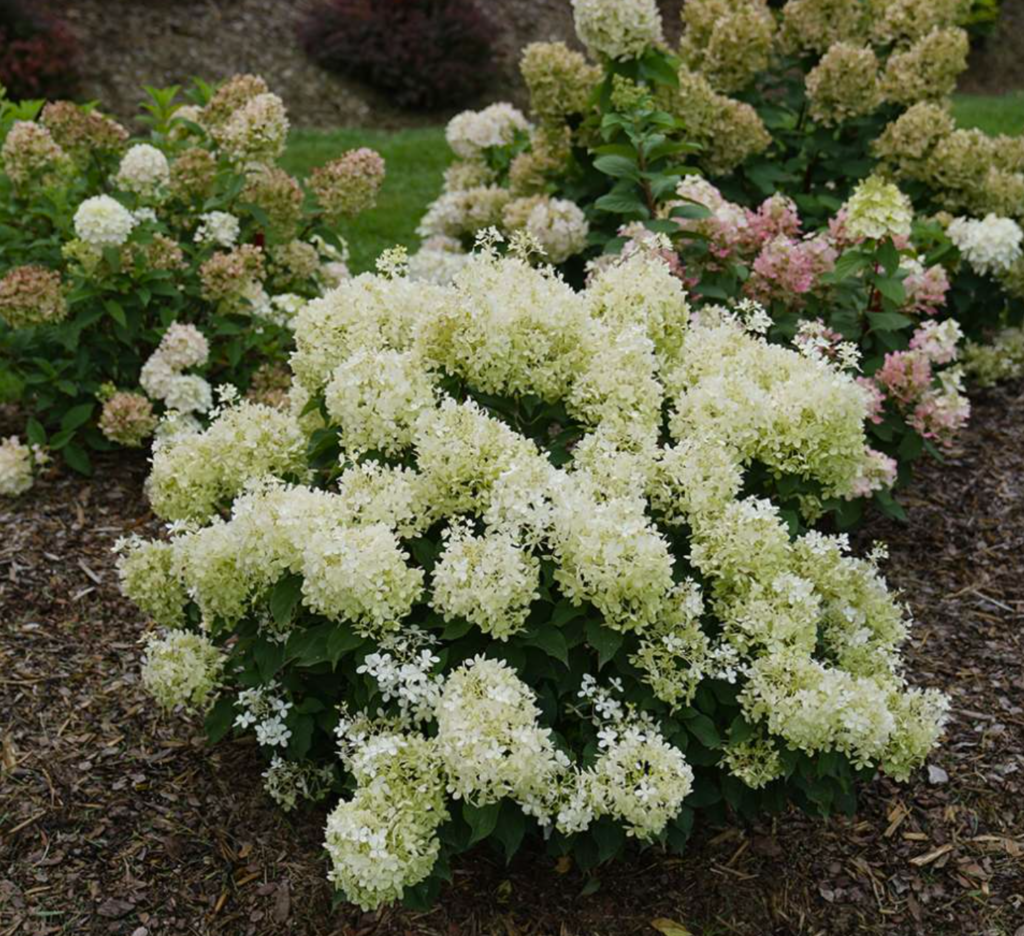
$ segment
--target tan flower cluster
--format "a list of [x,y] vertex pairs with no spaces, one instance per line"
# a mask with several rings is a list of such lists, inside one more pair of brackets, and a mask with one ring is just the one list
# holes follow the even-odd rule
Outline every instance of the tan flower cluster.
[[138,260],[146,269],[172,271],[186,268],[186,263],[182,249],[176,241],[160,232],[153,233],[152,240],[145,243],[128,243],[122,249],[122,265],[130,269]]
[[767,69],[771,61],[776,29],[775,20],[765,0],[688,0],[681,13],[685,29],[680,46],[680,55],[690,68],[700,72],[716,90],[729,93],[740,90],[750,84],[757,74]]
[[236,112],[258,96],[269,92],[269,87],[262,77],[250,74],[243,74],[234,76],[220,86],[202,110],[201,115],[201,123],[208,128],[219,127],[227,123]]
[[118,123],[95,110],[87,110],[69,101],[57,101],[46,104],[41,114],[40,121],[50,132],[58,144],[77,162],[88,160],[93,153],[112,154],[119,152],[129,138],[128,131]]
[[938,142],[954,132],[955,124],[947,106],[929,102],[921,102],[912,106],[886,127],[882,133],[872,144],[873,152],[883,163],[887,170],[900,178],[922,178],[925,163]]
[[872,42],[882,45],[892,45],[916,42],[936,29],[943,29],[956,26],[965,7],[965,0],[869,0],[869,6]]
[[372,149],[362,147],[346,153],[341,157],[313,170],[310,175],[309,184],[327,218],[332,221],[353,216],[374,206],[385,175],[385,164],[383,158]]
[[782,11],[781,38],[783,47],[790,52],[824,54],[830,46],[839,41],[859,43],[867,39],[867,20],[865,8],[859,0],[788,0]]
[[831,46],[815,68],[806,77],[806,87],[811,116],[825,125],[834,126],[852,118],[868,115],[877,109],[883,101],[878,78],[879,62],[871,47],[858,46],[845,42],[838,42]]
[[663,107],[684,121],[690,139],[704,146],[697,158],[702,168],[711,175],[725,175],[750,158],[767,149],[771,142],[771,136],[757,112],[749,105],[715,92],[706,79],[683,66],[679,72],[679,88],[668,93],[662,92]]
[[287,368],[280,365],[267,363],[260,366],[254,373],[248,390],[245,395],[247,399],[278,409],[287,409],[289,401],[289,393],[291,386],[291,376]]
[[513,195],[522,196],[542,193],[547,189],[549,176],[555,174],[565,166],[571,151],[571,132],[568,126],[540,126],[531,135],[531,144],[530,149],[519,154],[514,158],[509,168],[509,186]]
[[537,42],[526,46],[520,61],[520,70],[529,92],[531,111],[541,121],[551,123],[561,122],[568,116],[586,113],[590,94],[602,79],[601,67],[589,63],[581,53],[570,49],[564,42]]
[[959,28],[935,29],[908,49],[891,55],[886,64],[883,87],[886,98],[890,102],[907,106],[925,100],[940,100],[953,92],[959,75],[966,69],[969,44],[967,33]]
[[46,127],[30,121],[16,121],[5,138],[0,154],[4,169],[14,184],[21,189],[34,180],[47,181],[66,159],[66,155]]
[[98,426],[103,435],[110,440],[127,447],[138,448],[152,435],[158,422],[149,399],[141,393],[122,391],[115,391],[104,403]]
[[271,272],[280,284],[288,285],[314,278],[320,270],[320,257],[316,248],[310,243],[294,239],[271,249],[270,255],[271,263]]
[[259,247],[247,243],[229,252],[216,253],[201,265],[200,272],[204,297],[212,301],[223,301],[236,299],[245,294],[254,284],[258,285],[265,275],[263,252]]
[[262,166],[247,175],[245,186],[241,193],[241,200],[255,205],[267,215],[271,226],[282,232],[292,232],[301,221],[304,195],[298,182],[284,170],[278,167]]
[[0,281],[0,315],[12,329],[41,324],[52,324],[63,320],[67,313],[67,306],[59,273],[36,265],[24,265],[12,269]]
[[172,194],[181,201],[202,201],[210,194],[213,188],[217,172],[217,163],[215,157],[207,150],[199,148],[190,148],[181,153],[171,164],[169,188]]
[[989,213],[1012,218],[1024,218],[1024,140],[1003,135],[991,136],[978,129],[957,129],[947,110],[939,105],[923,102],[912,107],[887,127],[873,145],[873,152],[882,162],[882,170],[896,178],[923,182],[935,190],[937,201],[950,211],[981,215]]

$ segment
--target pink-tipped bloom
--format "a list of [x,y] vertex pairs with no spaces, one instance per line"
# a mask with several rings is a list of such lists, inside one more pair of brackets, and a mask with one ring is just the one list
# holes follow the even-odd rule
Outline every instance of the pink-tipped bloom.
[[826,239],[817,237],[806,240],[798,241],[781,234],[765,245],[753,263],[752,274],[745,287],[745,291],[750,297],[767,304],[773,301],[782,301],[801,306],[803,296],[812,291],[824,274],[830,272],[834,267],[837,253]]

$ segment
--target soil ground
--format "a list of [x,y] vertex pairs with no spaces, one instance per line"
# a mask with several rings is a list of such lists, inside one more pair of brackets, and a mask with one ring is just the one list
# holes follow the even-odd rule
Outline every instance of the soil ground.
[[139,645],[147,625],[118,592],[110,548],[117,536],[159,530],[142,494],[145,459],[120,457],[102,463],[94,480],[59,474],[43,480],[25,497],[0,509],[0,936],[238,934],[317,936],[474,936],[622,936],[656,932],[651,921],[675,921],[697,935],[814,936],[1024,936],[1024,488],[1024,387],[1017,385],[978,396],[972,425],[945,465],[928,464],[905,496],[910,524],[873,520],[858,537],[860,549],[877,537],[890,543],[889,578],[902,589],[918,620],[908,653],[910,679],[950,692],[954,706],[947,738],[925,769],[905,786],[880,779],[866,786],[856,818],[815,821],[793,811],[763,825],[700,828],[682,860],[646,850],[589,882],[576,870],[528,850],[507,867],[485,850],[461,860],[436,909],[423,915],[394,909],[368,915],[345,905],[333,910],[321,851],[322,809],[287,819],[261,793],[257,750],[244,742],[205,749],[196,722],[159,716],[139,685]]

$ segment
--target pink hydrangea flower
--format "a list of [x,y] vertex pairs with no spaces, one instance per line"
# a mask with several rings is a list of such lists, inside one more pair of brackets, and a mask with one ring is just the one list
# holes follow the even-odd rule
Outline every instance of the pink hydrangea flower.
[[746,294],[765,304],[778,300],[800,305],[800,298],[808,293],[818,284],[820,277],[834,268],[837,252],[825,238],[818,237],[797,241],[785,235],[779,235],[765,245],[753,263],[752,274],[745,287]]
[[950,284],[945,268],[940,265],[934,265],[925,269],[918,261],[913,261],[908,265],[910,272],[903,282],[907,298],[905,311],[927,315],[935,315],[939,309],[945,306]]

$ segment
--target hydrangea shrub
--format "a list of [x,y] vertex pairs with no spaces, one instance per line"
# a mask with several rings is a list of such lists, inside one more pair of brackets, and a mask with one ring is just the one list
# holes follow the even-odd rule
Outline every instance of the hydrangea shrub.
[[449,286],[412,281],[397,255],[305,306],[297,315],[288,409],[225,397],[207,430],[179,433],[156,449],[148,489],[155,512],[170,522],[170,538],[119,543],[122,588],[161,628],[147,643],[144,678],[158,704],[201,711],[213,741],[231,733],[253,734],[267,759],[266,790],[284,809],[331,796],[324,841],[338,895],[369,909],[401,898],[421,904],[437,895],[454,856],[484,840],[511,857],[528,835],[587,869],[621,854],[630,842],[682,849],[698,812],[757,814],[792,801],[820,813],[854,808],[856,781],[879,770],[905,780],[941,735],[946,699],[907,684],[899,654],[911,620],[871,557],[854,557],[844,536],[807,531],[800,512],[880,482],[864,430],[871,394],[825,356],[769,344],[758,332],[763,309],[692,308],[680,280],[657,251],[639,250],[598,272],[580,292],[532,256],[537,246],[522,233],[502,256],[490,231]]
[[[976,342],[996,328],[1018,325],[1024,312],[1022,230],[1013,216],[1024,202],[1021,140],[956,130],[947,109],[951,82],[963,67],[957,3],[836,4],[795,0],[776,11],[760,0],[698,0],[683,8],[684,32],[678,51],[666,48],[655,3],[574,3],[577,30],[590,58],[559,43],[534,43],[523,52],[521,70],[530,94],[530,118],[504,103],[459,115],[447,128],[456,161],[447,172],[444,191],[421,221],[422,248],[411,262],[412,276],[444,283],[467,261],[467,248],[478,230],[495,224],[508,235],[526,229],[572,282],[580,284],[609,258],[656,236],[669,238],[661,251],[695,296],[711,302],[756,300],[770,312],[772,341],[815,343],[827,355],[854,344],[860,357],[847,356],[877,396],[869,425],[877,446],[905,480],[915,459],[951,444],[969,416],[956,346],[964,335]],[[839,522],[856,523],[860,507],[853,505]],[[883,494],[882,509],[899,516],[900,508]]]
[[[788,0],[774,16],[762,2],[697,0],[683,10],[682,67],[723,94],[754,107],[770,135],[771,145],[737,165],[734,178],[715,179],[729,197],[753,207],[753,201],[779,191],[792,198],[805,216],[823,225],[862,179],[874,173],[898,184],[911,199],[918,213],[933,218],[947,234],[938,238],[936,253],[950,269],[953,283],[949,305],[966,333],[975,338],[1000,325],[1018,325],[1024,315],[1024,258],[1011,248],[1024,215],[1024,142],[1019,138],[956,128],[950,109],[950,97],[968,61],[967,6],[959,0],[833,3],[829,0]],[[955,231],[956,218],[986,220],[981,237],[991,245],[1000,262],[977,266]],[[748,47],[760,48],[760,55],[747,54]]]
[[21,399],[31,417],[27,432],[34,445],[46,444],[76,470],[89,471],[89,450],[143,444],[164,411],[193,417],[211,408],[210,382],[230,381],[246,389],[259,367],[283,359],[291,340],[289,324],[298,308],[347,275],[345,244],[337,229],[344,219],[372,206],[384,174],[383,160],[371,150],[353,150],[313,172],[307,189],[275,164],[285,145],[289,123],[282,102],[257,76],[237,76],[216,89],[198,83],[185,104],[176,89],[150,89],[143,118],[151,128],[147,138],[133,141],[125,129],[96,110],[63,101],[16,104],[0,98],[0,355],[6,378],[0,391]]

